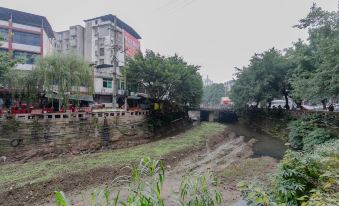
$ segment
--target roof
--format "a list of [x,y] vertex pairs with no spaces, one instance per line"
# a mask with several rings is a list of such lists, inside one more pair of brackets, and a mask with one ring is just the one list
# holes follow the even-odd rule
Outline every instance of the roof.
[[103,21],[109,21],[114,22],[114,19],[117,18],[117,26],[121,28],[130,34],[137,39],[141,39],[141,36],[130,26],[114,15],[110,14],[109,14],[107,15],[106,15],[90,19],[84,20],[86,22],[94,20],[101,19]]
[[54,38],[54,33],[52,28],[46,17],[29,13],[24,12],[6,8],[2,7],[0,7],[0,20],[8,21],[11,17],[12,15],[12,21],[15,23],[32,26],[37,27],[41,27],[43,24],[43,27],[46,33],[49,38]]

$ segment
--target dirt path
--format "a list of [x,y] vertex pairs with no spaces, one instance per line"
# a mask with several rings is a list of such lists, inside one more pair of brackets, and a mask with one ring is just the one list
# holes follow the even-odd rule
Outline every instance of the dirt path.
[[[206,139],[206,145],[204,148],[200,148],[200,152],[193,152],[172,154],[172,159],[181,159],[177,162],[166,165],[166,169],[165,180],[162,193],[167,205],[178,205],[173,198],[173,193],[178,193],[179,188],[182,177],[190,173],[203,173],[209,171],[211,171],[221,179],[220,189],[226,205],[231,205],[240,199],[240,194],[236,188],[236,184],[242,180],[250,180],[254,178],[263,180],[267,180],[267,174],[272,173],[278,161],[270,157],[251,158],[253,155],[253,146],[257,140],[246,137],[238,136],[229,128],[225,128],[227,129],[220,135],[216,137],[210,137]],[[105,188],[107,186],[113,190],[118,190],[118,188],[114,187],[109,183],[95,188],[81,191],[74,191],[67,195],[72,205],[83,205],[83,196],[90,197],[91,192]],[[55,204],[47,203],[44,205],[53,205]],[[175,135],[172,139],[176,139]]]

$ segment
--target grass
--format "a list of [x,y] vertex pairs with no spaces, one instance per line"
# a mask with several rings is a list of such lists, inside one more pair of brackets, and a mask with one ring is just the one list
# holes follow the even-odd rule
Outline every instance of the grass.
[[248,180],[258,179],[263,180],[263,181],[268,180],[268,175],[272,173],[275,169],[277,163],[274,159],[267,157],[263,157],[259,158],[252,158],[243,160],[238,163],[226,168],[224,171],[219,174],[223,179],[226,183],[231,182],[233,182],[238,183],[239,181]]
[[199,126],[193,128],[177,136],[177,138],[168,138],[147,144],[141,145],[131,148],[108,151],[104,152],[85,155],[47,160],[34,161],[26,163],[16,163],[0,166],[0,190],[4,190],[7,187],[11,186],[15,188],[29,184],[44,182],[63,175],[62,174],[83,172],[102,167],[112,167],[127,164],[133,161],[139,160],[143,157],[148,156],[155,158],[180,150],[190,147],[197,147],[203,144],[206,136],[217,134],[221,132],[225,129],[224,125],[217,123],[204,123]]

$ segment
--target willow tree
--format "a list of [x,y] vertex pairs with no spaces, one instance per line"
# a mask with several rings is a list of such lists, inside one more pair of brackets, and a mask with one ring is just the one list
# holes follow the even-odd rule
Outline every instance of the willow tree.
[[57,99],[62,100],[63,104],[67,105],[70,95],[75,95],[79,99],[81,87],[86,88],[86,94],[93,94],[93,86],[92,71],[88,63],[82,58],[76,55],[68,54],[55,54],[38,59],[33,71],[30,76],[29,81],[34,85],[33,88],[53,98]]

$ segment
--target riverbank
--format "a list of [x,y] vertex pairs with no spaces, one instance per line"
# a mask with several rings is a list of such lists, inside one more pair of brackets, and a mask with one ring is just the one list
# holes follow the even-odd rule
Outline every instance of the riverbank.
[[[223,132],[213,136],[207,135],[205,141],[205,145],[200,145],[196,151],[189,150],[184,152],[184,157],[177,154],[173,154],[177,162],[166,161],[165,181],[163,187],[162,195],[166,205],[177,205],[174,198],[179,192],[179,188],[182,178],[186,175],[194,173],[203,173],[210,171],[214,173],[219,180],[219,189],[224,199],[225,205],[231,205],[240,200],[240,193],[236,186],[242,180],[250,181],[255,179],[268,183],[269,174],[273,173],[279,160],[274,158],[275,153],[267,153],[264,155],[255,157],[256,152],[252,149],[259,143],[264,140],[266,144],[270,144],[273,139],[261,139],[261,135],[253,131],[240,125],[222,125],[225,127]],[[85,205],[83,198],[86,197],[85,202],[89,203],[92,191],[100,191],[109,188],[109,191],[115,191],[123,190],[120,194],[124,196],[124,186],[120,187],[109,182],[94,187],[83,190],[77,190],[66,194],[68,199],[72,205]],[[238,134],[240,129],[248,132],[246,137]],[[55,203],[52,202],[43,204],[47,206],[51,206]],[[285,147],[281,141],[280,147]],[[173,135],[172,140],[178,137]],[[274,149],[279,149],[278,146]]]
[[176,163],[181,156],[185,156],[185,154],[200,150],[205,144],[205,140],[206,136],[212,136],[220,134],[224,131],[225,126],[217,123],[204,123],[172,138],[168,138],[130,148],[108,151],[92,154],[88,154],[77,156],[57,158],[50,160],[42,160],[25,163],[13,163],[0,166],[0,199],[3,200],[0,204],[5,205],[23,205],[32,204],[43,199],[50,197],[54,190],[71,191],[76,189],[80,190],[89,186],[111,181],[118,175],[124,172],[120,168],[145,156],[150,156],[154,158],[164,158],[165,163]]
[[246,136],[238,134],[240,130],[245,132],[244,128],[236,128],[237,125],[227,125],[216,123],[203,123],[182,133],[164,139],[130,148],[115,150],[77,156],[35,161],[24,163],[13,163],[1,166],[0,189],[1,187],[0,199],[4,200],[0,205],[54,205],[52,194],[55,190],[64,191],[69,198],[72,205],[83,205],[82,196],[90,197],[90,193],[95,189],[109,188],[116,189],[112,182],[117,176],[128,174],[130,172],[120,169],[141,158],[147,156],[157,159],[163,159],[166,167],[165,181],[163,194],[167,205],[174,205],[170,196],[178,190],[182,177],[193,172],[203,172],[212,171],[220,180],[220,190],[228,206],[241,198],[236,186],[239,181],[257,179],[264,181],[268,180],[268,175],[274,171],[278,160],[274,158],[274,154],[255,156],[255,146],[263,140],[267,144],[271,144],[270,139],[260,139],[261,135],[250,130]]

